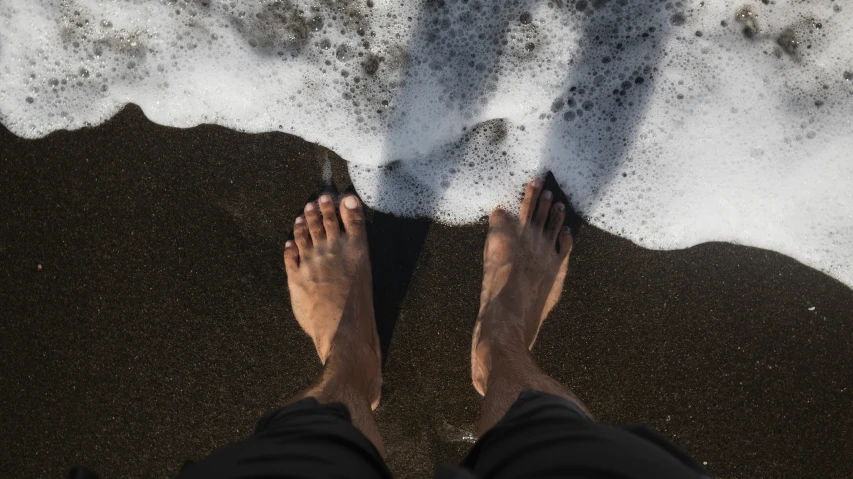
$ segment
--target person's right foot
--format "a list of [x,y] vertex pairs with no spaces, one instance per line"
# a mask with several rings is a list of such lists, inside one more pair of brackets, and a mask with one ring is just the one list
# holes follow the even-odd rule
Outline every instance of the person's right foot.
[[[542,322],[559,299],[568,266],[568,259],[573,243],[569,229],[563,226],[565,205],[558,203],[552,204],[552,192],[543,191],[541,180],[533,180],[528,183],[518,218],[500,209],[496,209],[489,218],[489,229],[484,250],[484,274],[479,315],[475,325],[472,342],[472,383],[481,396],[486,394],[490,365],[490,354],[495,348],[514,347],[532,348]],[[555,248],[555,242],[559,247],[559,253]]]
[[322,195],[317,203],[312,202],[305,205],[304,216],[297,217],[294,227],[294,240],[285,244],[284,259],[293,312],[300,325],[313,340],[319,356],[324,365],[337,351],[339,360],[347,362],[347,367],[355,367],[368,389],[369,400],[374,410],[379,403],[381,384],[381,359],[373,306],[371,272],[362,206],[354,195],[345,196],[341,202],[339,223],[334,202],[329,195]]

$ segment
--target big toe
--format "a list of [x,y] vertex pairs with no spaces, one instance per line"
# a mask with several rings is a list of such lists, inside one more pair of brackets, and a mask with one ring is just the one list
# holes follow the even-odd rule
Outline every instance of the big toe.
[[500,208],[496,208],[489,217],[489,227],[486,242],[486,248],[488,249],[490,244],[494,241],[498,241],[502,238],[508,238],[514,233],[517,220],[511,214]]
[[347,235],[353,238],[365,238],[366,236],[364,212],[360,200],[354,195],[347,195],[341,202],[340,214]]
[[505,210],[501,208],[496,208],[489,217],[489,227],[501,227],[506,225],[513,220],[512,215]]

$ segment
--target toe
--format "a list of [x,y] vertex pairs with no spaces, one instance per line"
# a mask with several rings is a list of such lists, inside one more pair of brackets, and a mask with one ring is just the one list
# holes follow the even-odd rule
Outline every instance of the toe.
[[506,211],[499,207],[494,210],[489,217],[489,224],[490,228],[495,227],[501,227],[509,223],[512,219],[511,215]]
[[502,235],[511,229],[511,226],[515,220],[512,215],[502,208],[498,207],[493,211],[489,217],[489,226],[484,247],[484,261],[489,257],[491,238],[494,236]]
[[545,230],[546,236],[550,241],[551,245],[553,246],[562,228],[565,216],[565,206],[559,202],[552,206],[547,226]]
[[570,230],[568,226],[564,226],[560,231],[558,239],[559,252],[558,253],[562,261],[567,261],[573,246],[573,238]]
[[540,191],[541,191],[542,183],[540,179],[535,179],[528,182],[524,198],[521,205],[520,218],[522,226],[526,224],[532,219],[535,210]]
[[507,233],[516,232],[514,227],[517,223],[511,214],[500,208],[496,208],[489,217],[489,227],[487,237],[487,242],[490,237]]
[[294,226],[294,238],[300,252],[303,256],[305,253],[312,245],[311,239],[308,230],[307,224],[303,215],[296,218]]
[[541,193],[536,210],[534,214],[532,224],[539,228],[544,227],[550,211],[552,198],[552,192],[546,190]]
[[284,246],[284,258],[285,268],[289,277],[293,273],[298,269],[299,257],[299,252],[297,247],[294,241],[287,241]]
[[319,206],[322,216],[322,220],[326,238],[330,241],[336,240],[340,234],[340,226],[338,221],[334,203],[330,195],[325,194],[319,197]]
[[364,212],[360,200],[354,195],[348,195],[340,202],[343,206],[340,210],[342,221],[347,235],[354,238],[362,238],[366,237]]
[[319,209],[315,203],[312,202],[307,204],[304,209],[304,214],[313,243],[316,245],[325,240],[325,232],[320,215]]

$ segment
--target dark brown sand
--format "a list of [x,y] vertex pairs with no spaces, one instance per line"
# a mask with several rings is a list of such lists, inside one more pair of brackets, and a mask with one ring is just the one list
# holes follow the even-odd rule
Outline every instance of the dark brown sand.
[[[0,128],[0,265],[2,362],[0,366],[0,476],[12,478],[63,477],[70,465],[85,464],[108,478],[175,476],[184,460],[200,458],[214,448],[248,435],[261,414],[303,388],[321,369],[308,339],[301,333],[289,309],[280,249],[303,202],[322,187],[315,146],[282,134],[247,135],[212,126],[180,130],[153,125],[131,107],[100,127],[25,142]],[[648,251],[597,229],[585,226],[574,251],[565,294],[543,330],[534,352],[545,370],[574,389],[603,423],[646,422],[679,444],[720,477],[853,477],[853,291],[836,281],[777,253],[716,242],[676,252]],[[470,331],[477,311],[484,225],[451,228],[422,221],[403,221],[376,213],[372,236],[381,326],[388,348],[382,404],[377,413],[392,467],[399,477],[429,477],[437,461],[458,461],[470,443],[480,402],[469,380]],[[334,160],[335,181],[343,188],[347,182],[345,166]]]

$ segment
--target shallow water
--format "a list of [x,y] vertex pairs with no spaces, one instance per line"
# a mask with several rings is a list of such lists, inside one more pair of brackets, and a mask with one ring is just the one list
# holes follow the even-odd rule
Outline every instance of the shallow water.
[[652,249],[682,248],[708,241],[727,241],[780,251],[853,286],[853,6],[830,0],[764,2],[624,0],[481,1],[435,0],[403,4],[387,1],[60,1],[4,0],[0,5],[0,121],[18,136],[31,137],[103,122],[129,101],[140,105],[152,121],[178,127],[215,123],[245,131],[285,131],[325,145],[349,161],[354,184],[370,205],[395,214],[430,217],[456,224],[476,221],[497,205],[514,205],[525,179],[551,170],[576,207],[592,223]]

